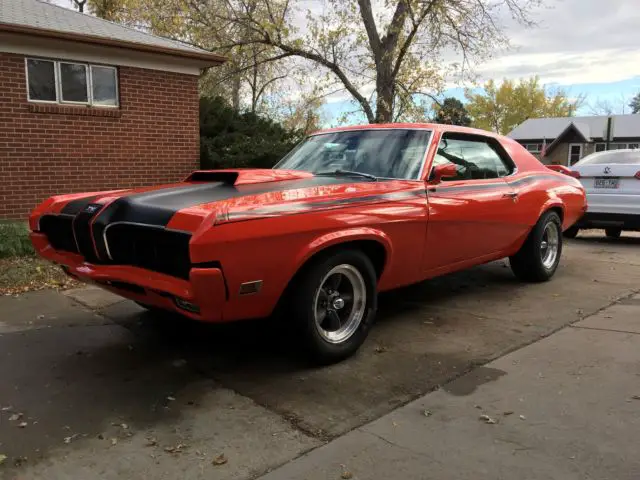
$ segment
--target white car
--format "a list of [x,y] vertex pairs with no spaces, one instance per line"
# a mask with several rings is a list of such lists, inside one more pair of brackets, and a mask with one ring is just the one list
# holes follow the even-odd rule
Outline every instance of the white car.
[[564,232],[565,236],[572,238],[576,236],[580,229],[588,229],[592,228],[605,229],[607,237],[618,238],[623,230],[632,231],[640,231],[640,150],[634,149],[622,149],[599,152],[588,155],[570,167],[567,173],[579,179],[586,191],[588,208],[586,212],[578,222]]

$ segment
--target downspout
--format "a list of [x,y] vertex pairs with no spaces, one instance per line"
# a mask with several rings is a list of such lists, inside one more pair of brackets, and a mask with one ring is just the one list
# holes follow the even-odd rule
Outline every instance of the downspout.
[[607,121],[606,140],[605,138],[606,148],[607,152],[610,148],[612,129],[612,117],[608,115]]

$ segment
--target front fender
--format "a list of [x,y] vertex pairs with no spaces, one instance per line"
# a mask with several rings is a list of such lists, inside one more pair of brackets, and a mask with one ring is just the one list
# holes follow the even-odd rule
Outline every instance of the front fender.
[[393,249],[391,241],[386,233],[378,229],[367,227],[356,227],[349,229],[331,232],[320,235],[307,244],[297,253],[295,263],[295,271],[291,272],[291,277],[312,257],[318,253],[330,247],[356,241],[375,241],[381,244],[385,248],[386,256],[385,264],[391,263],[393,258]]

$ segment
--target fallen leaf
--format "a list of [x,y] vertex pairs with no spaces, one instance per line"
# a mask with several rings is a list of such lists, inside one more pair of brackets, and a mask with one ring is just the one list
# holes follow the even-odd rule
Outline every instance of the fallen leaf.
[[506,411],[504,412],[503,413],[504,416],[512,415],[515,412],[511,411]]
[[6,455],[2,454],[0,454],[0,465],[1,465],[5,462],[8,457]]
[[483,421],[487,424],[496,424],[497,422],[496,420],[492,418],[487,415],[484,414],[479,417],[479,419]]
[[39,320],[41,320],[45,318],[45,315],[41,315],[43,314],[37,316],[38,321]]
[[118,441],[117,438],[111,438],[111,445],[113,446],[117,445]]
[[347,471],[343,471],[341,475],[341,479],[345,479],[346,480],[351,479],[353,478],[353,474],[351,472]]
[[103,439],[105,438],[103,434],[98,434],[97,438],[101,440],[105,440]]
[[17,467],[21,467],[20,466],[27,462],[27,457],[23,456],[19,456],[21,457],[17,457],[14,461],[14,465]]
[[8,411],[12,410],[13,407],[11,406],[5,406],[7,407],[3,407],[2,406],[1,411]]
[[213,459],[212,464],[218,466],[226,464],[228,461],[227,457],[222,453],[215,458]]
[[375,348],[375,352],[378,353],[383,353],[387,351],[387,348],[383,346],[376,346]]
[[156,446],[157,444],[157,440],[154,438],[148,438],[146,444],[144,445],[149,446]]
[[76,433],[71,436],[65,437],[64,439],[64,443],[67,444],[72,443],[70,442],[79,436],[80,435]]
[[129,428],[127,424],[126,423],[122,423],[121,425],[120,423],[120,427],[126,430]]
[[20,428],[24,428],[28,426],[28,423],[26,422],[22,422],[17,426]]
[[18,413],[14,414],[9,417],[9,421],[16,421],[22,418],[23,417],[23,413]]
[[631,398],[635,400],[640,400],[640,395],[633,395]]
[[165,451],[169,453],[180,453],[183,449],[187,447],[186,445],[180,443],[175,446],[168,446],[164,448]]
[[478,409],[482,409],[483,408],[479,405],[474,405],[474,408]]
[[169,401],[175,401],[176,399],[176,398],[172,396],[168,396],[167,399]]
[[432,414],[433,413],[429,410],[424,410],[423,413],[424,416],[427,417],[431,416]]
[[522,420],[526,420],[526,417],[523,415],[519,415],[519,418]]

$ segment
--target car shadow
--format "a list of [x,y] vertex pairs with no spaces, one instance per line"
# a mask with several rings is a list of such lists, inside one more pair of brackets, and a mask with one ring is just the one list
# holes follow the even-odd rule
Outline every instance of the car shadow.
[[[191,363],[197,366],[200,373],[215,377],[217,373],[241,372],[277,376],[315,370],[319,368],[309,362],[298,348],[297,339],[284,316],[252,320],[246,320],[223,324],[210,324],[193,321],[172,313],[144,312],[123,325],[140,337],[190,359]],[[416,284],[380,294],[375,329],[398,318],[419,311],[437,310],[454,298],[463,303],[467,295],[475,296],[489,290],[506,292],[522,290],[523,284],[517,281],[504,262],[497,262],[489,268],[483,266],[421,282]]]

